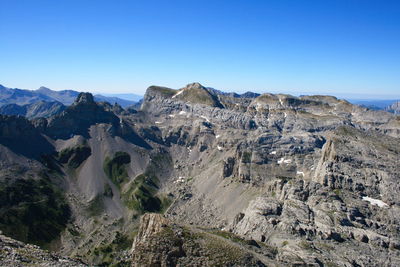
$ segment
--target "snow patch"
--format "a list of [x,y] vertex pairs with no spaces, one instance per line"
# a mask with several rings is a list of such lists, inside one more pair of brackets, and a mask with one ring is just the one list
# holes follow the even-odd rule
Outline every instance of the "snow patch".
[[304,175],[304,172],[300,171],[297,171],[297,175],[302,175],[304,178],[305,173]]
[[182,93],[183,93],[184,90],[180,90],[180,91],[176,93],[176,94],[171,97],[174,98]]
[[154,122],[157,124],[161,124],[163,122],[157,121]]
[[283,99],[279,98],[279,101],[282,106],[284,105],[282,100]]
[[180,175],[178,179],[173,182],[175,183],[183,183],[185,180],[185,178],[181,176]]
[[208,122],[210,122],[210,121],[207,117],[203,116],[199,116],[204,119]]
[[365,201],[371,202],[370,203],[371,205],[375,205],[381,207],[388,207],[388,204],[387,204],[381,200],[376,199],[368,197],[369,196],[365,196],[361,198]]
[[285,111],[284,113],[284,118],[288,117],[287,116],[287,113]]
[[221,135],[216,135],[215,137],[217,140],[220,136]]
[[276,162],[279,164],[285,163],[288,164],[292,162],[292,159],[286,159],[283,157]]
[[277,154],[277,151],[273,151],[268,154],[275,155]]
[[169,117],[174,118],[175,116],[176,115],[170,114]]
[[218,145],[217,148],[220,152],[221,151],[224,149],[222,147]]
[[182,111],[181,111],[180,110],[179,115],[184,115],[188,112]]

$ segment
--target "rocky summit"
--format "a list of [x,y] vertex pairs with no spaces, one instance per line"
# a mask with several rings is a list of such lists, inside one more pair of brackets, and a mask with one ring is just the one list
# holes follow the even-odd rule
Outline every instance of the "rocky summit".
[[[56,114],[34,119],[5,115],[0,115],[0,230],[15,241],[1,237],[10,247],[15,242],[26,251],[38,253],[39,247],[62,256],[73,264],[112,266],[352,266],[400,266],[400,116],[388,112],[371,110],[331,96],[318,95],[297,97],[284,94],[226,93],[194,83],[180,89],[152,86],[148,88],[140,107],[125,110],[121,106],[95,102],[91,93],[80,93],[74,103]],[[11,249],[1,250],[0,265],[20,264],[27,256],[9,257]],[[42,265],[41,259],[28,258],[30,264]]]

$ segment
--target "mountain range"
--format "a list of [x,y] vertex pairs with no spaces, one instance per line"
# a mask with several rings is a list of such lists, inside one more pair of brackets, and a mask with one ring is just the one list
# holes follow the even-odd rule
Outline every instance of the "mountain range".
[[[34,110],[38,108],[43,108],[44,102],[51,103],[50,108],[54,110],[45,114],[44,115],[47,116],[54,115],[55,107],[56,105],[58,111],[62,111],[65,107],[72,104],[79,94],[78,91],[69,90],[55,91],[45,87],[41,87],[37,90],[15,89],[5,87],[0,85],[0,113],[11,115],[16,114],[21,115],[25,115],[23,110]],[[112,104],[116,103],[124,107],[130,106],[138,102],[113,96],[104,96],[99,94],[94,96],[95,101],[102,102],[108,102]],[[28,117],[33,118],[44,114],[38,113],[36,116],[34,113],[27,111],[26,113]],[[140,98],[137,95],[135,99]],[[7,106],[4,108],[1,107]]]
[[73,102],[60,113],[30,120],[20,116],[0,115],[0,229],[6,237],[0,236],[0,245],[18,256],[10,264],[10,257],[0,256],[0,264],[7,266],[28,261],[33,265],[43,261],[61,267],[60,256],[52,258],[35,246],[31,248],[33,254],[41,256],[29,258],[26,254],[30,247],[17,242],[33,244],[63,256],[70,266],[347,266],[400,266],[400,185],[399,181],[400,135],[400,115],[368,109],[331,96],[318,95],[297,97],[286,94],[225,93],[193,82],[179,89],[151,85],[147,90],[140,107],[127,109],[120,106],[96,101],[91,93],[79,93]]
[[378,100],[380,99],[372,100],[363,100],[353,99],[349,99],[349,103],[350,102],[353,104],[355,104],[375,110],[385,110],[391,112],[389,108],[391,105],[399,101],[399,100],[392,99],[390,100]]

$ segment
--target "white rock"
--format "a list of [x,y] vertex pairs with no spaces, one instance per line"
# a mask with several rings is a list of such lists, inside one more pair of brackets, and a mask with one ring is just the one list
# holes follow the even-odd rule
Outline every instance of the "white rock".
[[368,197],[369,196],[366,196],[361,198],[365,201],[371,202],[370,203],[371,205],[375,205],[381,207],[388,207],[388,204],[387,204],[381,200],[376,199]]

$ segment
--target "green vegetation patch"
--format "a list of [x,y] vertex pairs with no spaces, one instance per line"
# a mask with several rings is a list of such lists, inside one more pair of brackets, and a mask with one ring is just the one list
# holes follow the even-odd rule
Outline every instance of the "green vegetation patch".
[[155,91],[156,91],[166,97],[171,97],[177,93],[179,91],[165,87],[153,86],[150,88],[153,89]]
[[335,133],[338,135],[350,137],[359,136],[357,135],[362,135],[362,133],[360,131],[353,127],[349,126],[341,126],[336,129]]
[[209,232],[212,233],[212,234],[220,236],[226,239],[228,239],[236,243],[239,243],[244,245],[248,245],[249,243],[249,241],[242,238],[230,232],[218,230],[214,230]]
[[191,88],[193,89],[183,91],[183,93],[179,97],[185,100],[193,103],[197,103],[206,105],[214,107],[221,107],[221,105],[218,100],[218,99],[211,95],[210,93],[203,89],[199,88]]
[[103,165],[104,172],[113,183],[120,188],[122,184],[128,180],[128,175],[126,170],[125,165],[130,163],[131,159],[129,154],[125,152],[116,152],[112,158],[108,157],[106,157],[106,158]]
[[64,230],[70,217],[70,209],[64,197],[59,189],[52,185],[48,178],[43,178],[37,180],[31,179],[0,182],[0,228],[4,234],[21,241],[41,245],[45,245],[59,236],[60,232]]
[[172,160],[169,154],[165,152],[159,152],[152,155],[152,159],[146,169],[145,173],[137,176],[129,185],[129,187],[122,192],[121,196],[126,206],[131,209],[136,210],[140,214],[147,212],[154,212],[163,213],[172,204],[172,197],[157,194],[159,187],[159,180],[157,176],[164,170],[171,167],[173,165]]
[[103,196],[98,195],[91,201],[90,201],[88,206],[86,209],[86,210],[90,216],[97,216],[101,214],[103,212],[104,208]]
[[108,244],[106,244],[99,246],[94,249],[94,255],[99,257],[98,262],[100,262],[99,266],[132,266],[130,260],[120,260],[117,254],[121,251],[128,250],[132,247],[133,238],[129,237],[126,235],[119,233],[121,232],[117,232],[112,242]]
[[59,162],[63,164],[67,164],[69,167],[74,168],[78,168],[91,154],[91,149],[89,146],[85,145],[80,145],[70,148],[63,149],[63,150],[59,152],[58,157]]
[[156,176],[147,174],[142,174],[137,176],[126,191],[121,194],[122,199],[125,204],[129,209],[133,209],[137,211],[141,214],[148,212],[164,212],[169,206],[172,202],[172,199],[167,196],[156,196],[159,186],[158,187],[159,182]]
[[245,153],[244,151],[241,158],[242,162],[243,163],[251,163],[252,153],[253,152],[249,152],[245,151]]
[[111,198],[113,197],[113,194],[111,186],[107,183],[104,186],[104,190],[103,195]]
[[244,251],[238,247],[234,246],[215,237],[213,238],[208,238],[206,241],[205,246],[209,252],[208,254],[209,258],[213,261],[214,266],[228,266],[228,264],[240,263],[245,256]]

